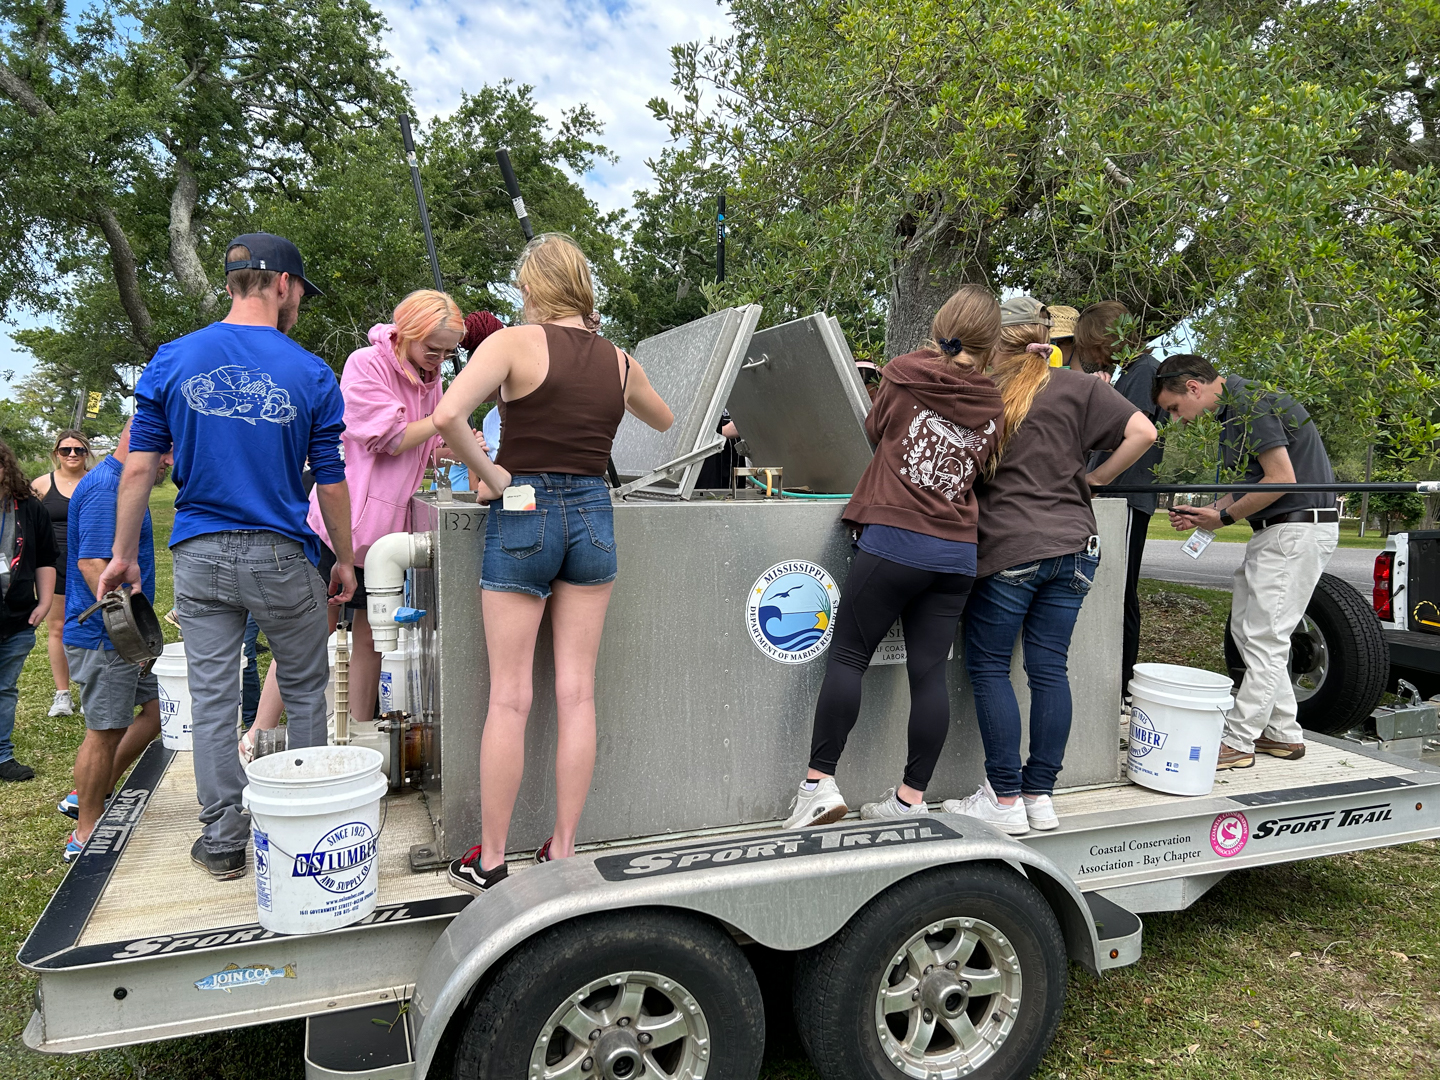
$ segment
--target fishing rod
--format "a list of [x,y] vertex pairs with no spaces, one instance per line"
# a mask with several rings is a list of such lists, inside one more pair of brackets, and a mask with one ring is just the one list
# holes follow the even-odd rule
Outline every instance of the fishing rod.
[[419,210],[421,224],[425,239],[436,291],[444,291],[442,277],[432,230],[422,186],[418,162],[408,115],[400,113],[399,120],[405,153]]
[[533,231],[515,173],[507,149],[501,148],[496,150],[496,157],[502,176],[527,243],[533,239]]
[[1429,494],[1440,493],[1440,480],[1411,482],[1299,483],[1167,484],[1146,485],[1138,484],[1115,484],[1094,488],[1096,495],[1133,494],[1211,493],[1217,494],[1232,493],[1239,494],[1305,492],[1330,493],[1390,493]]

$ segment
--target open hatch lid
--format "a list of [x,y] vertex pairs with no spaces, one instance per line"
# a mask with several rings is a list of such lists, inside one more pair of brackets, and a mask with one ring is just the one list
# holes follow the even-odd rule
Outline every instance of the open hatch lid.
[[821,312],[754,333],[728,399],[731,417],[747,446],[751,465],[783,467],[783,485],[787,489],[839,494],[853,492],[874,453],[863,426],[871,404],[837,321]]
[[692,495],[707,448],[719,449],[724,439],[717,434],[722,414],[761,313],[759,304],[725,309],[640,342],[633,352],[652,385],[674,412],[675,422],[667,432],[657,432],[627,413],[617,433],[612,452],[617,471],[627,488],[688,499]]

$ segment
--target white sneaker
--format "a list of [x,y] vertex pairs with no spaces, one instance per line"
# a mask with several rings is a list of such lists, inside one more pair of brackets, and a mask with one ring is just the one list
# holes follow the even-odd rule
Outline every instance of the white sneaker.
[[844,817],[848,809],[833,778],[827,777],[820,780],[814,791],[808,791],[801,787],[791,805],[791,815],[784,825],[786,829],[823,825],[835,822]]
[[1018,799],[1012,806],[1000,806],[987,780],[974,794],[963,799],[946,800],[942,805],[944,812],[973,817],[993,825],[1009,835],[1022,835],[1030,830],[1025,807],[1021,805],[1022,799]]
[[930,814],[928,806],[923,802],[910,806],[903,805],[898,799],[897,789],[891,788],[885,794],[880,801],[863,804],[861,810],[861,819],[871,819],[904,818]]
[[1020,800],[1024,807],[1030,828],[1047,832],[1058,828],[1060,823],[1054,810],[1052,798],[1048,795],[1030,796],[1023,795]]
[[71,692],[67,690],[56,690],[53,700],[48,712],[49,717],[71,716],[75,714]]

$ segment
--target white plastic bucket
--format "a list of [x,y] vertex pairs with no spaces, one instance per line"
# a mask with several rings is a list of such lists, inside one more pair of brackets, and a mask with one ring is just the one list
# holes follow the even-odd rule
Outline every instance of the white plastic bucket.
[[1132,700],[1127,773],[1132,782],[1166,793],[1191,796],[1208,795],[1213,787],[1225,712],[1233,703],[1231,678],[1201,669],[1165,664],[1137,664],[1129,688]]
[[352,746],[318,746],[286,751],[261,758],[247,766],[243,803],[251,810],[258,923],[267,930],[285,934],[310,934],[354,924],[374,911],[378,897],[378,856],[380,802],[389,785],[380,772],[382,756],[374,749]]
[[[157,677],[161,720],[162,743],[165,748],[187,752],[192,750],[192,706],[188,683],[188,666],[183,641],[165,645],[161,656],[155,662],[153,670]],[[246,662],[242,650],[239,670],[243,672]],[[239,678],[237,674],[237,693],[239,689]],[[237,707],[237,719],[240,711]]]

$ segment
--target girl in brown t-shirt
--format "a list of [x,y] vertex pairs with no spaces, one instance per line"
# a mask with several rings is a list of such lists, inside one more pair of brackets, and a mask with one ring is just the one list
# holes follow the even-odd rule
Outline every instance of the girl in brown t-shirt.
[[[979,728],[986,751],[987,782],[972,796],[944,803],[945,811],[978,817],[1013,835],[1059,827],[1050,797],[1068,741],[1072,709],[1067,667],[1069,643],[1081,605],[1093,582],[1100,556],[1089,488],[1110,482],[1143,454],[1157,436],[1153,424],[1105,381],[1073,370],[1048,367],[1049,314],[1036,299],[1020,295],[1003,304],[1000,346],[992,373],[1005,401],[1005,435],[977,492],[980,512],[978,578],[967,610],[964,653],[975,696]],[[1026,674],[1031,696],[1028,762],[1020,763],[1021,717],[1011,680],[1011,659],[1016,639],[1022,632]],[[1109,459],[1087,474],[1088,457],[1096,450],[1115,451]]]
[[886,367],[865,426],[877,449],[842,517],[863,531],[835,618],[835,632],[816,709],[809,771],[797,794],[787,829],[835,822],[848,811],[834,780],[837,763],[859,713],[862,678],[880,641],[899,617],[904,628],[911,699],[908,758],[900,784],[861,809],[863,818],[904,817],[929,813],[923,798],[950,724],[945,664],[975,576],[976,511],[972,487],[998,437],[1001,397],[983,370],[999,331],[999,306],[991,292],[978,286],[964,286],[942,307],[931,325],[933,341],[921,350],[892,360]]

